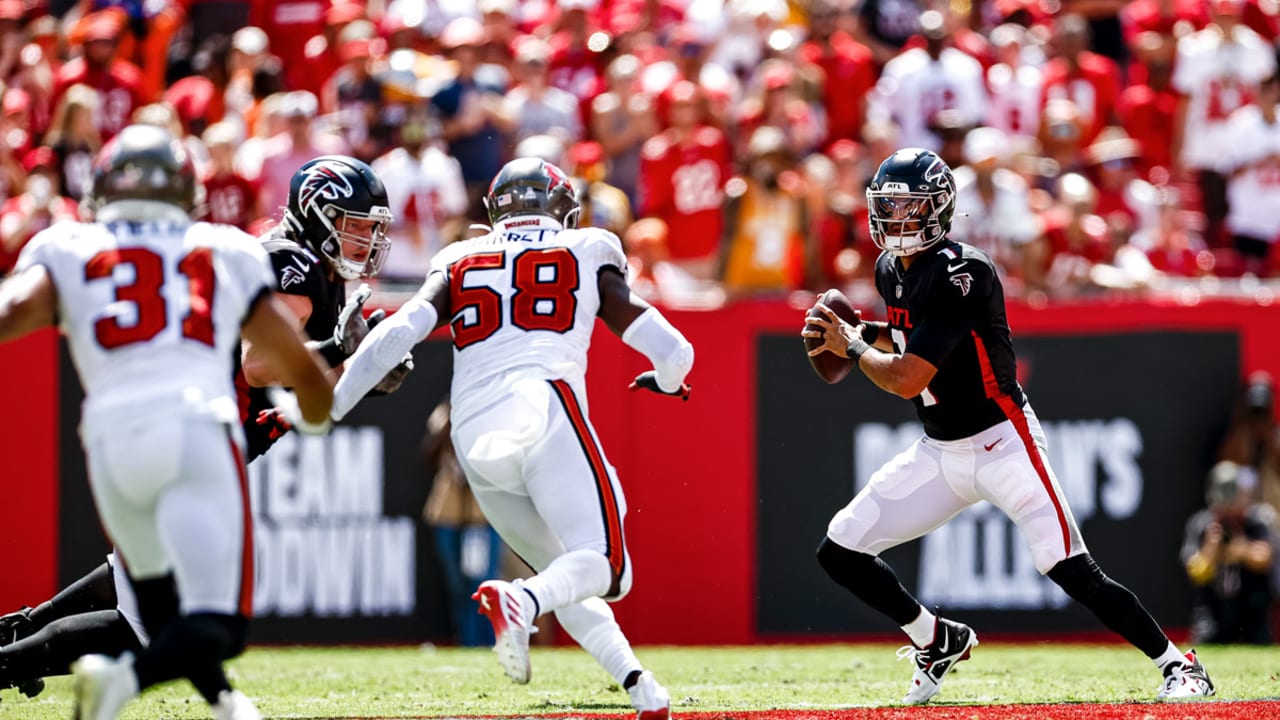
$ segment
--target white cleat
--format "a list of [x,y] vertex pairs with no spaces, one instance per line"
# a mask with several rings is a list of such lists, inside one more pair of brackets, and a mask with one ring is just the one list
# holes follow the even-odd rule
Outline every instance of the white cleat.
[[658,683],[651,672],[646,670],[642,672],[635,684],[628,690],[633,706],[637,711],[637,720],[669,720],[671,716],[670,711],[670,696],[666,689]]
[[491,580],[482,583],[471,598],[480,604],[479,613],[485,615],[492,624],[495,636],[495,650],[505,674],[517,684],[529,683],[531,672],[529,647],[530,629],[523,610],[524,591],[505,581]]
[[219,694],[217,703],[211,707],[214,720],[263,720],[261,715],[251,700],[237,690],[224,690]]
[[84,656],[71,665],[75,697],[74,720],[116,720],[123,706],[138,695],[138,684],[133,669],[133,655],[125,652],[118,660],[105,655],[92,654]]
[[935,640],[924,648],[917,648],[911,644],[898,650],[898,660],[911,658],[915,665],[911,687],[902,701],[906,704],[924,704],[937,694],[944,679],[959,662],[969,659],[971,649],[979,644],[975,633],[966,625],[938,618],[935,624]]
[[1175,701],[1184,700],[1195,700],[1215,695],[1215,688],[1206,671],[1193,650],[1186,653],[1186,663],[1172,662],[1164,669],[1164,681],[1161,689],[1157,695],[1157,700]]

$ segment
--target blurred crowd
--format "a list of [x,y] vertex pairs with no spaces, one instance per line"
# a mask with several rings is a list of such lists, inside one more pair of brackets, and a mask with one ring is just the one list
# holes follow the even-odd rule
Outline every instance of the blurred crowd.
[[183,136],[205,177],[207,218],[260,232],[277,219],[294,169],[317,154],[348,153],[372,163],[387,183],[396,219],[383,281],[418,283],[435,252],[486,219],[480,199],[500,165],[516,154],[548,158],[571,174],[584,202],[584,224],[607,227],[625,240],[635,287],[653,300],[693,303],[863,283],[870,277],[877,251],[867,232],[864,187],[880,160],[902,145],[938,150],[956,171],[958,203],[953,236],[987,250],[1003,269],[1008,294],[1036,300],[1146,291],[1178,278],[1280,276],[1280,135],[1276,54],[1280,5],[1276,0],[306,0],[0,0],[0,272],[7,271],[31,234],[76,212],[94,151],[130,121],[163,124]]

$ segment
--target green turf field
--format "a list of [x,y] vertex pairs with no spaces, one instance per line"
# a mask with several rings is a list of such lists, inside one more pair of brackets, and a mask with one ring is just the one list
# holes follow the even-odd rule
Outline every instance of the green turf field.
[[[583,652],[575,648],[534,649],[532,683],[516,687],[504,677],[490,649],[255,648],[232,664],[233,682],[256,701],[267,718],[330,718],[574,714],[630,716],[628,696]],[[788,709],[815,710],[895,704],[905,692],[911,672],[908,661],[896,662],[893,645],[824,645],[715,648],[641,648],[637,654],[671,691],[674,715],[723,711],[728,718],[744,711]],[[1127,646],[983,645],[946,680],[938,705],[1001,705],[1013,703],[1120,703],[1152,700],[1160,682],[1156,670],[1141,654]],[[1223,700],[1280,698],[1280,650],[1270,648],[1204,647],[1199,650]],[[133,703],[123,717],[127,719],[209,718],[208,710],[188,686],[176,682]],[[0,694],[0,718],[30,720],[70,718],[70,681],[59,677],[35,700],[24,699],[11,689]],[[1280,717],[1278,702],[1268,716]],[[1190,711],[1184,717],[1203,717]]]

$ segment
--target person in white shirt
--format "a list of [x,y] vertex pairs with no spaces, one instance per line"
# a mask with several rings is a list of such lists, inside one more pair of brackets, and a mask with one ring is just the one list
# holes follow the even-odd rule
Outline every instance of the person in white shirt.
[[1227,160],[1231,171],[1227,184],[1228,211],[1226,225],[1234,246],[1244,259],[1246,271],[1260,276],[1268,271],[1268,262],[1280,232],[1280,123],[1277,116],[1277,104],[1280,100],[1280,75],[1271,75],[1259,84],[1256,102],[1233,112],[1228,125],[1230,136],[1233,140]]
[[1029,188],[1023,177],[1005,166],[1010,148],[1009,138],[999,128],[981,127],[968,132],[964,141],[965,165],[955,169],[956,193],[956,212],[951,231],[951,238],[978,247],[992,257],[1000,270],[1019,275],[1024,247],[1042,237],[1042,222],[1031,206]]

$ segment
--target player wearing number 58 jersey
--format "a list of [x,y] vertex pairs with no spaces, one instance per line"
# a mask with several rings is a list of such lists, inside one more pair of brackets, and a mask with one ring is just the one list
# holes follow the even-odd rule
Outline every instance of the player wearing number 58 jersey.
[[618,600],[630,590],[632,571],[623,530],[626,506],[621,487],[589,420],[585,391],[586,357],[597,317],[655,364],[654,369],[637,377],[631,388],[688,397],[684,380],[693,363],[693,347],[657,311],[632,294],[627,284],[625,259],[618,237],[599,229],[575,229],[579,207],[566,175],[557,167],[534,157],[510,161],[492,182],[485,201],[494,227],[488,235],[454,244],[439,254],[420,292],[371,332],[349,361],[335,392],[334,418],[340,418],[406,351],[438,326],[450,325],[455,349],[452,388],[452,441],[482,512],[506,542],[538,574],[518,583],[486,581],[474,596],[494,626],[499,658],[508,676],[520,684],[530,680],[529,634],[536,616],[554,611],[561,625],[627,689],[640,720],[665,720],[669,714],[669,695],[638,662],[605,600]]
[[886,391],[913,400],[926,435],[873,474],[865,488],[832,518],[817,557],[834,580],[902,627],[912,641],[899,655],[915,660],[913,679],[904,703],[925,703],[939,691],[942,680],[979,642],[967,625],[937,617],[919,603],[878,556],[887,549],[929,533],[978,500],[987,500],[1012,518],[1029,544],[1037,568],[1155,662],[1165,676],[1157,699],[1191,699],[1213,694],[1213,686],[1193,651],[1182,655],[1132,593],[1105,575],[1089,554],[1064,494],[1048,463],[1045,435],[1015,376],[1015,357],[1005,310],[1002,284],[988,255],[946,237],[956,208],[954,179],[945,162],[931,151],[908,147],[884,160],[867,190],[871,236],[883,251],[876,264],[876,285],[887,307],[887,322],[846,323],[820,302],[821,317],[809,318],[803,336],[824,340],[811,354],[828,351],[853,359],[867,378]]
[[189,156],[167,131],[151,126],[129,126],[105,146],[95,162],[89,202],[96,222],[60,224],[38,234],[20,255],[15,275],[0,285],[0,343],[55,324],[68,338],[72,357],[86,392],[80,427],[96,509],[129,574],[150,645],[136,656],[87,655],[75,663],[77,719],[110,720],[140,690],[175,678],[188,678],[222,720],[254,720],[259,717],[250,700],[231,690],[220,664],[244,649],[252,577],[250,517],[244,447],[232,380],[233,352],[242,334],[257,343],[267,364],[296,390],[303,414],[290,417],[302,432],[326,431],[332,388],[319,358],[308,351],[283,308],[270,294],[272,279],[264,250],[253,238],[231,227],[190,222],[199,193]]

